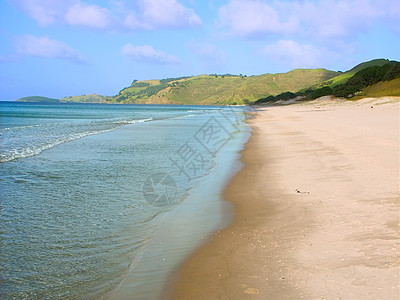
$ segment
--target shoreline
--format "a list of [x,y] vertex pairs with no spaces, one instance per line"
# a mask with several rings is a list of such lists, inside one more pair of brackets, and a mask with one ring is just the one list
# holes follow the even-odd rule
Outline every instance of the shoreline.
[[156,299],[160,298],[171,273],[189,257],[192,252],[199,247],[217,230],[227,226],[230,222],[233,215],[231,204],[223,200],[221,193],[232,177],[238,171],[239,150],[243,149],[249,135],[249,129],[246,125],[243,130],[235,132],[233,127],[229,129],[228,125],[234,122],[224,124],[232,133],[229,140],[213,159],[213,164],[204,176],[193,179],[194,184],[182,200],[168,211],[157,217],[152,235],[142,252],[129,267],[128,271],[122,282],[107,295],[104,296],[108,299],[129,299],[133,297],[141,299]]
[[398,161],[399,143],[399,98],[385,98],[360,100],[356,102],[317,101],[289,106],[261,108],[256,118],[249,121],[253,132],[243,151],[241,160],[245,165],[233,178],[223,193],[224,199],[234,204],[236,213],[232,224],[225,229],[215,233],[207,244],[199,249],[180,267],[166,291],[165,297],[173,299],[222,299],[247,298],[264,299],[323,298],[375,298],[396,299],[399,291],[399,193],[398,184],[399,166]]

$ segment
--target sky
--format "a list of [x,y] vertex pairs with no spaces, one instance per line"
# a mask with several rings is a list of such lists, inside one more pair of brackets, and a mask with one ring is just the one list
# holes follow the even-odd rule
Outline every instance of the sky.
[[205,74],[241,74],[249,76],[270,73],[286,72],[296,68],[324,68],[336,71],[346,71],[361,62],[377,58],[400,60],[400,0],[182,0],[0,0],[0,100],[13,100],[26,96],[38,95],[55,98],[87,94],[115,95],[134,80],[158,79]]

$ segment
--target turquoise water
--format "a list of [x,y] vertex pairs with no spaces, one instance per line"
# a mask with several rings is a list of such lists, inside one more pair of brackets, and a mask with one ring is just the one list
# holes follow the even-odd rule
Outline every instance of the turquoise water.
[[237,166],[238,153],[248,136],[248,129],[244,121],[246,109],[235,107],[130,105],[74,104],[45,104],[0,102],[1,113],[0,132],[1,149],[0,154],[0,298],[96,299],[102,297],[127,298],[155,298],[159,296],[171,271],[214,230],[229,221],[229,205],[223,202],[220,195],[224,184]]

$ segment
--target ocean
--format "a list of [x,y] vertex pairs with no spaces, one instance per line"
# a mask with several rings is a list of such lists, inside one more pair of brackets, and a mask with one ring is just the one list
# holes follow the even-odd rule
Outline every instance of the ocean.
[[244,121],[249,110],[245,107],[155,105],[131,105],[0,102],[0,299],[133,299],[154,299],[160,296],[170,275],[194,249],[206,241],[208,236],[229,223],[234,211],[222,198],[221,194],[230,177],[240,168],[239,153],[249,136],[250,129]]

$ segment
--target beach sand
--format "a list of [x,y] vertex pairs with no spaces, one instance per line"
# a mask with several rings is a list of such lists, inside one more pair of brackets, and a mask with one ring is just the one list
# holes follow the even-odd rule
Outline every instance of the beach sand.
[[243,169],[232,179],[223,196],[235,205],[236,216],[229,227],[214,234],[209,242],[198,250],[180,267],[165,298],[179,299],[399,299],[400,237],[399,229],[400,211],[399,176],[399,98],[381,98],[355,101],[321,100],[287,106],[261,108],[254,119],[249,121],[254,132],[242,153]]

